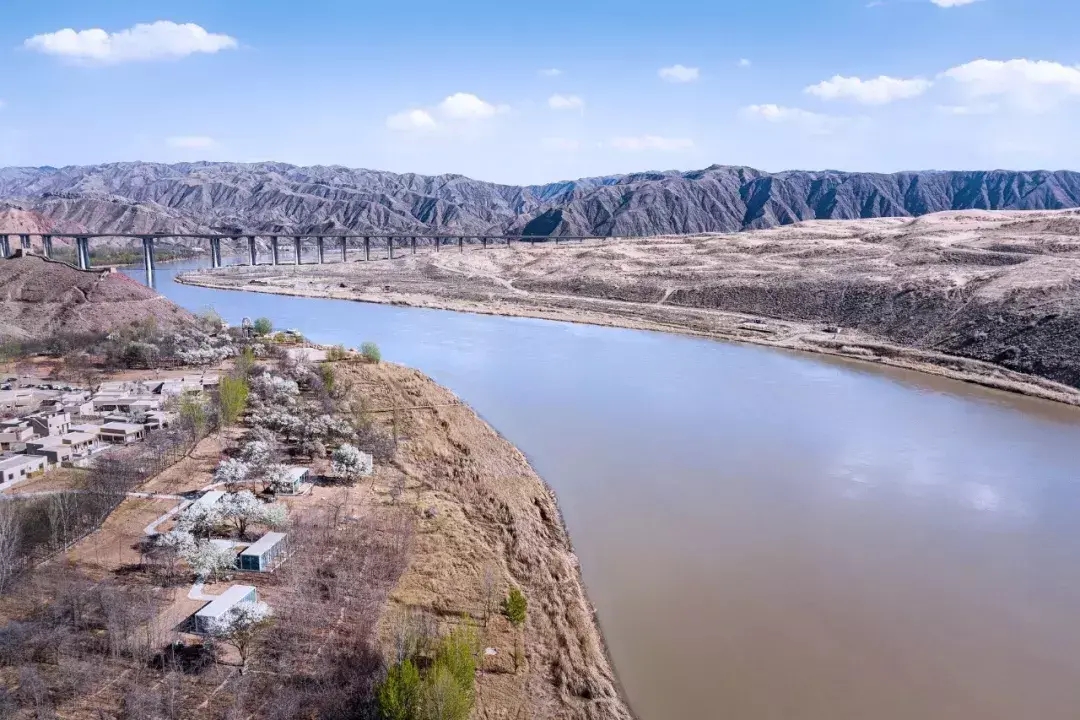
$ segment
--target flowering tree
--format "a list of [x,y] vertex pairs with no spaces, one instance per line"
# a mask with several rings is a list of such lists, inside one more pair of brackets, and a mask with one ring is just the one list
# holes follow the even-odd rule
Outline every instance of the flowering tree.
[[185,556],[196,548],[196,540],[192,533],[188,531],[179,529],[175,529],[170,531],[156,536],[155,541],[158,546],[170,549],[174,551],[181,556]]
[[221,547],[209,541],[200,541],[184,557],[198,576],[203,577],[216,577],[229,572],[235,569],[237,553],[233,548]]
[[271,490],[276,493],[291,493],[293,487],[289,475],[287,466],[279,464],[275,464],[268,467],[265,473],[265,478]]
[[265,603],[246,601],[237,604],[223,616],[212,621],[207,629],[209,634],[234,646],[240,655],[241,659],[241,665],[245,666],[252,643],[259,631],[267,624],[270,614],[269,608]]
[[362,452],[354,446],[349,444],[344,444],[334,450],[332,457],[333,471],[353,482],[358,477],[371,475],[373,462],[371,455]]
[[200,504],[192,504],[177,517],[176,526],[178,530],[187,532],[197,537],[209,537],[213,530],[222,523],[224,519],[220,508],[216,505],[211,506]]
[[295,399],[299,394],[299,386],[295,381],[286,379],[276,375],[266,372],[254,378],[251,382],[251,388],[262,401],[269,405],[290,407],[295,404]]
[[238,459],[228,458],[219,463],[215,471],[214,478],[216,482],[228,484],[234,484],[244,482],[251,474],[251,469],[247,462]]
[[274,530],[280,530],[285,528],[288,524],[286,508],[282,505],[278,504],[268,504],[263,507],[258,523]]
[[221,501],[221,513],[224,520],[234,526],[241,538],[245,537],[248,524],[257,523],[262,515],[263,505],[250,490],[244,490],[237,493],[227,494]]
[[246,443],[241,453],[241,457],[248,465],[252,472],[258,472],[267,469],[273,459],[274,453],[274,447],[270,442],[262,440],[253,440]]

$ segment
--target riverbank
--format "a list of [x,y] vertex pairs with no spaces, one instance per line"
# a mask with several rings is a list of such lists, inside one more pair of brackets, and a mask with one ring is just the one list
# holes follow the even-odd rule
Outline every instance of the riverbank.
[[[523,454],[447,390],[417,370],[387,363],[333,362],[336,380],[362,388],[366,404],[374,410],[403,409],[395,413],[374,412],[385,427],[393,426],[401,441],[390,465],[379,467],[371,485],[374,499],[413,508],[418,523],[408,567],[391,594],[380,628],[388,653],[406,617],[420,615],[453,625],[466,616],[478,627],[483,651],[477,683],[477,717],[628,718],[633,716],[621,695],[553,492],[533,470]],[[521,588],[528,602],[528,619],[519,631],[498,610],[511,587]]]
[[[619,241],[597,246],[548,246],[406,254],[394,260],[299,266],[239,266],[179,275],[176,282],[210,288],[335,299],[670,332],[828,355],[912,370],[1073,405],[1080,405],[1080,368],[1075,351],[1078,298],[1072,288],[1080,281],[1080,243],[1059,238],[1060,248],[1049,258],[1044,234],[1035,233],[1022,244],[1010,230],[1013,247],[1023,247],[1026,253],[968,249],[963,262],[934,265],[925,257],[914,271],[908,265],[929,255],[928,239],[917,253],[914,234],[924,232],[946,246],[959,228],[986,234],[986,242],[1002,246],[991,230],[1009,219],[999,215],[974,220],[930,218],[849,223],[808,223],[798,227],[742,235]],[[843,233],[873,234],[873,243],[860,239],[857,246]],[[882,240],[905,247],[885,256]],[[961,250],[948,247],[934,251],[946,259]],[[798,277],[791,276],[791,255],[798,256]],[[871,269],[880,274],[889,269],[896,277],[867,276]],[[1025,222],[1046,222],[1025,214]],[[780,254],[782,260],[762,260]]]

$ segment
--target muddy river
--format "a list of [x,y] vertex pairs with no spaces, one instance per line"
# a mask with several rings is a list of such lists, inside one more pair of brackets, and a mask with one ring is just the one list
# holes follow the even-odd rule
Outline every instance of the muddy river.
[[635,712],[643,719],[856,720],[1078,718],[1080,709],[1080,412],[916,374],[744,346],[644,332],[363,304],[200,289],[172,283],[178,265],[162,265],[159,290],[194,311],[211,305],[231,322],[267,315],[278,328],[299,328],[316,341],[348,344],[375,340],[387,359],[419,368],[456,392],[524,452],[557,493],[617,670]]

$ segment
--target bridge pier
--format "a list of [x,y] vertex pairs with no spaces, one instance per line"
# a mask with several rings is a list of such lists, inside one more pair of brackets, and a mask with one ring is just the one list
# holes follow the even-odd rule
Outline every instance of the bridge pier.
[[85,237],[76,237],[76,251],[78,267],[83,270],[90,270],[89,238]]
[[42,235],[41,238],[42,239],[43,251],[44,256],[51,259],[53,254],[52,235]]
[[441,237],[435,237],[434,240],[435,247],[435,251],[437,254],[440,250],[441,242]]
[[294,236],[294,265],[301,265],[302,263],[301,252],[302,254],[302,240],[301,236]]
[[144,266],[146,285],[151,288],[154,288],[156,283],[156,267],[154,249],[154,237],[143,237],[144,261]]
[[316,238],[317,242],[318,256],[318,263],[323,265],[325,261],[324,250],[324,239],[321,235]]
[[272,262],[275,266],[279,264],[279,240],[278,236],[271,236]]
[[257,248],[256,239],[253,235],[248,237],[249,262],[252,267],[258,264]]
[[364,238],[365,261],[370,261],[370,238],[366,236]]
[[340,238],[341,246],[341,262],[346,263],[347,261],[347,243],[348,239],[345,235]]
[[20,234],[21,247],[26,250],[31,250],[31,236],[28,234]]
[[459,252],[463,252],[463,237],[459,236],[458,239]]
[[389,259],[393,260],[393,240],[395,239],[391,235],[388,240]]
[[416,254],[416,237],[414,236],[410,238],[411,244],[411,248],[412,254]]
[[9,236],[5,234],[0,234],[0,255],[6,259],[10,255],[10,251]]
[[211,266],[213,269],[220,268],[222,265],[220,245],[220,238],[210,238],[211,260]]
[[487,250],[488,246],[488,240],[487,236],[482,238],[483,249]]

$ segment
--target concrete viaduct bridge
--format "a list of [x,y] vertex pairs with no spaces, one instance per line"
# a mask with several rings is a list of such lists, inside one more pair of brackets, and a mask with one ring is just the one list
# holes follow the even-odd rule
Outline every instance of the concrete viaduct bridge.
[[491,246],[504,245],[509,247],[513,241],[529,243],[544,242],[583,242],[587,240],[611,240],[615,238],[598,236],[462,235],[428,234],[424,235],[411,235],[372,233],[365,234],[285,235],[155,233],[149,234],[102,233],[0,233],[0,257],[7,258],[12,254],[16,241],[23,250],[30,250],[32,236],[40,237],[43,255],[53,258],[53,241],[57,238],[74,239],[77,267],[90,271],[90,240],[97,238],[132,238],[141,240],[143,247],[143,264],[147,286],[155,285],[155,241],[163,239],[189,239],[209,242],[211,267],[222,267],[221,241],[226,240],[241,244],[246,238],[248,265],[259,265],[257,238],[265,238],[269,240],[273,265],[286,264],[281,261],[280,243],[283,238],[291,239],[294,255],[288,264],[301,265],[305,241],[314,240],[317,251],[317,265],[326,262],[328,244],[340,254],[340,262],[347,262],[350,245],[359,246],[361,240],[365,261],[370,261],[372,242],[386,244],[390,260],[394,258],[395,240],[399,240],[398,249],[410,248],[415,255],[418,242],[431,245],[437,253],[443,247],[456,245],[459,251],[463,251],[466,243],[480,245],[485,249]]

